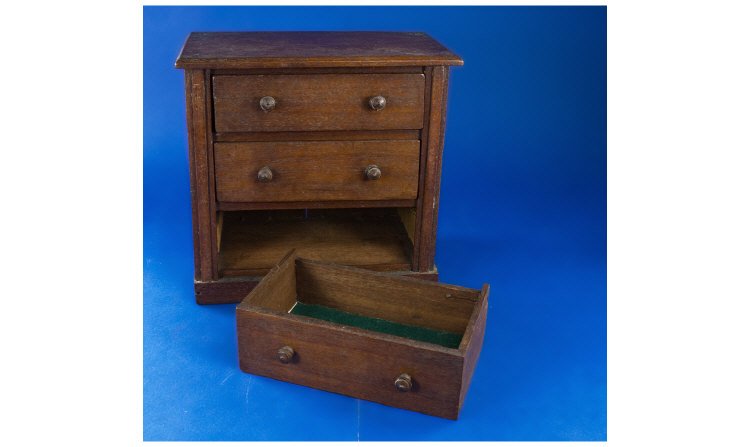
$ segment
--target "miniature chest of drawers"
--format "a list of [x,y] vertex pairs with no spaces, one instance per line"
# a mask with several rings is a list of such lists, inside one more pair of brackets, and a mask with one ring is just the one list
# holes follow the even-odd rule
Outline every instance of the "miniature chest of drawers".
[[185,71],[194,246],[196,301],[201,304],[240,302],[236,310],[239,362],[243,371],[451,419],[458,417],[481,350],[487,314],[489,285],[479,290],[437,283],[437,273],[434,258],[449,66],[463,64],[460,58],[423,33],[347,32],[246,32],[238,33],[191,33],[175,65]]
[[460,58],[424,33],[355,32],[191,32],[175,65],[185,71],[185,79],[194,247],[196,301],[201,304],[240,302],[291,248],[302,258],[382,272],[438,280],[434,261],[449,65],[463,65]]

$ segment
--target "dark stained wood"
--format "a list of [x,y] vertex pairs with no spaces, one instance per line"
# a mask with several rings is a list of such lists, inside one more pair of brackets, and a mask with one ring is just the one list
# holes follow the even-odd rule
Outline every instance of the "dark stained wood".
[[222,245],[219,255],[220,277],[262,275],[275,264],[277,260],[291,249],[296,248],[299,256],[345,265],[365,266],[379,270],[403,271],[410,269],[411,253],[411,242],[396,212],[388,209],[364,209],[339,212],[335,210],[308,211],[306,219],[304,210],[273,212],[269,211],[225,212],[222,234]]
[[360,130],[358,131],[324,131],[302,132],[236,132],[216,133],[214,136],[214,142],[233,142],[276,141],[334,141],[343,140],[348,141],[371,140],[420,140],[420,130],[394,130],[364,131]]
[[426,34],[419,32],[192,32],[186,41],[175,64],[175,68],[280,68],[303,67],[342,67],[462,65],[463,60]]
[[[301,244],[300,250],[313,250],[309,257],[403,275],[413,275],[438,280],[434,262],[449,65],[462,65],[461,59],[423,33],[347,32],[261,33],[193,33],[188,39],[175,66],[185,69],[194,246],[196,300],[200,303],[237,302],[269,271],[285,250]],[[287,240],[282,231],[266,233],[275,223],[258,224],[255,239],[243,231],[234,234],[240,243],[227,243],[232,240],[232,213],[243,210],[283,210],[323,217],[303,225],[287,221],[290,233]],[[385,210],[399,207],[398,220],[386,219],[381,227],[374,223],[352,224],[356,210]],[[377,112],[370,109],[369,99],[378,95],[386,97],[386,108]],[[383,174],[379,180],[365,180],[364,168],[372,164]],[[274,96],[273,109],[262,113],[259,102],[262,96]],[[268,184],[257,181],[258,170],[267,165],[272,174]],[[407,156],[388,147],[416,142],[418,149],[409,149]],[[371,250],[364,257],[356,251],[364,239]],[[235,154],[221,153],[222,144],[236,144]],[[392,161],[390,167],[381,160],[368,160],[379,154]],[[274,170],[273,163],[281,162],[294,169]],[[229,235],[220,217],[229,217]],[[264,91],[270,86],[279,87],[281,93]],[[228,259],[238,261],[230,268],[223,268]],[[340,150],[361,144],[360,150]],[[267,163],[250,166],[261,158]],[[344,215],[331,213],[339,208]],[[314,226],[307,236],[300,235]],[[263,236],[270,233],[270,243]]]
[[422,231],[423,211],[425,200],[425,182],[424,182],[426,166],[430,125],[430,118],[432,91],[432,79],[433,67],[425,67],[424,71],[425,79],[425,89],[424,93],[425,97],[424,120],[423,118],[424,125],[420,137],[420,166],[417,203],[415,213],[415,227],[413,237],[414,251],[412,259],[412,270],[416,271],[420,271],[420,260]]
[[[481,342],[474,339],[483,336],[482,315],[486,315],[487,286],[481,291],[346,268],[308,261],[297,258],[294,263],[297,297],[305,297],[328,292],[338,295],[338,290],[321,290],[320,283],[330,286],[342,280],[346,283],[353,281],[376,287],[383,282],[390,283],[385,292],[392,297],[401,297],[401,315],[424,314],[426,306],[434,306],[436,302],[449,303],[448,308],[435,305],[432,316],[444,321],[455,319],[452,303],[460,302],[469,309],[460,311],[464,316],[461,332],[465,334],[459,349],[454,349],[292,314],[282,311],[289,303],[285,295],[279,296],[263,283],[272,283],[287,272],[290,257],[286,257],[237,307],[236,312],[240,367],[243,371],[450,419],[458,419],[464,390],[468,386]],[[333,302],[350,310],[378,295],[383,296],[383,289],[369,293],[358,289],[352,299],[356,304],[346,304],[343,295],[336,298],[318,297],[320,302]],[[278,360],[278,350],[286,345],[296,353],[288,364]],[[404,374],[409,375],[410,391],[404,392],[396,389],[395,380]],[[367,314],[389,318],[393,313],[374,308]]]
[[194,201],[193,206],[197,223],[197,254],[200,260],[196,264],[196,278],[202,280],[214,279],[213,272],[213,241],[215,237],[215,230],[212,231],[212,198],[210,180],[213,176],[209,168],[209,147],[206,108],[206,86],[204,72],[200,70],[190,70],[185,72],[189,80],[189,99],[190,107],[188,131],[191,135],[189,141],[194,173]]
[[[218,200],[224,202],[261,202],[323,200],[391,200],[416,199],[419,164],[419,142],[415,140],[394,140],[388,141],[276,142],[215,143],[216,188]],[[364,174],[364,168],[372,164],[378,165],[383,173],[379,180],[368,180]],[[264,167],[269,167],[273,173],[273,179],[266,183],[258,181],[257,174]]]
[[415,272],[411,271],[407,272],[387,272],[393,274],[399,274],[402,276],[415,278],[423,280],[436,282],[439,281],[439,276],[436,268],[432,270],[427,272]]
[[472,315],[461,343],[458,349],[465,352],[465,358],[462,375],[462,383],[459,402],[459,411],[463,404],[467,392],[482,348],[486,324],[488,306],[489,290],[489,284],[484,284],[481,290],[479,299]]
[[193,240],[194,258],[194,279],[198,281],[201,277],[201,265],[200,246],[198,210],[198,200],[197,195],[198,185],[198,181],[196,177],[196,169],[193,136],[194,138],[193,125],[192,86],[192,70],[185,70],[185,87],[186,109],[187,124],[188,144],[188,154],[191,202],[191,216]]
[[423,176],[424,186],[421,196],[421,204],[419,227],[420,227],[419,242],[419,271],[425,271],[431,269],[434,264],[436,231],[438,210],[439,192],[444,134],[444,122],[446,107],[448,76],[448,67],[434,67],[432,74],[429,128],[427,138],[425,168]]
[[[447,106],[449,78],[449,69],[446,67],[439,67],[443,70],[442,111],[440,118],[440,134],[438,142],[439,148],[434,154],[435,160],[434,185],[433,189],[434,193],[433,200],[433,217],[431,226],[430,251],[428,255],[433,265],[436,251],[436,241],[438,222],[438,214],[441,184],[442,170],[443,148],[445,137],[445,133],[447,110]],[[426,174],[425,181],[429,178]],[[425,268],[431,268],[428,264]]]
[[[237,307],[237,326],[240,366],[242,371],[410,410],[457,420],[463,361],[460,355],[418,346],[419,342],[407,343],[376,334],[338,326],[310,318],[248,310]],[[395,389],[394,379],[403,372],[407,372],[414,378],[416,389],[407,394]],[[291,346],[297,353],[290,364],[279,363],[276,353],[281,346]]]
[[[197,304],[203,305],[218,304],[237,303],[241,302],[256,285],[262,280],[262,276],[255,277],[229,277],[207,282],[196,281],[194,285]],[[431,272],[415,272],[408,270],[403,271],[391,271],[386,273],[390,275],[396,275],[417,278],[432,281],[439,281],[438,273],[436,270]]]
[[218,69],[212,70],[212,73],[218,75],[255,75],[259,74],[266,75],[299,75],[322,74],[390,74],[419,73],[423,72],[423,66],[394,66],[376,67],[329,67],[307,68],[268,68],[226,69]]
[[[215,126],[216,132],[322,131],[348,130],[421,129],[422,125],[424,78],[422,74],[325,74],[321,75],[273,75],[213,76],[214,92]],[[375,111],[370,108],[369,99],[379,95],[385,97],[388,102],[383,110]],[[262,97],[271,97],[276,101],[273,110],[264,111],[259,103]]]
[[195,281],[194,286],[196,300],[197,304],[205,305],[214,304],[237,303],[241,302],[253,289],[262,279],[262,277],[246,277],[244,278],[229,278],[203,282],[201,281]]
[[345,201],[341,200],[337,201],[308,201],[304,202],[300,201],[290,202],[217,202],[217,210],[233,211],[273,209],[324,209],[347,208],[371,208],[394,207],[414,207],[416,204],[416,200],[410,199],[404,200],[373,200]]
[[216,198],[215,183],[214,150],[213,134],[211,124],[213,120],[212,93],[211,73],[209,69],[204,76],[204,85],[205,97],[204,101],[206,109],[206,136],[207,142],[206,147],[207,151],[208,177],[208,195],[210,232],[211,238],[211,277],[215,280],[219,278],[218,267],[218,253],[219,247],[218,232],[216,220],[217,214],[215,196]]
[[[222,276],[225,278],[248,277],[261,277],[270,272],[271,268],[248,268],[246,269],[226,269],[221,271]],[[392,264],[371,264],[359,265],[356,267],[363,269],[381,272],[385,272],[404,271],[410,268],[410,264],[406,263],[395,264],[391,263]]]
[[[350,313],[452,333],[464,333],[474,308],[477,295],[476,290],[435,283],[426,283],[419,280],[383,275],[363,275],[360,269],[333,265],[313,261],[297,262],[296,279],[299,289],[298,300],[308,304],[316,304]],[[405,312],[405,300],[411,308]]]

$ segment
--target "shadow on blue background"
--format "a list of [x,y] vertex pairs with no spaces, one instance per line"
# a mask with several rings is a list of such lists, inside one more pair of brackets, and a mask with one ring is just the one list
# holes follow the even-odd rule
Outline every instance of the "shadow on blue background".
[[[606,8],[600,7],[144,7],[144,440],[606,440]],[[247,374],[238,370],[234,305],[198,306],[194,301],[192,285],[193,269],[183,72],[172,67],[188,32],[224,30],[378,30],[427,32],[463,58],[466,65],[451,70],[436,258],[442,282],[478,288],[485,282],[492,286],[484,347],[459,421],[450,421]]]

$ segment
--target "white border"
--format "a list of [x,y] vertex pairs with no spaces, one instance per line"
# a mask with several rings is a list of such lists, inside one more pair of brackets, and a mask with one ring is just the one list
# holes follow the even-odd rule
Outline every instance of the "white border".
[[[743,2],[669,2],[608,1],[608,439],[616,445],[738,445],[747,440],[749,389],[748,345],[749,201],[749,126],[748,9]],[[4,437],[12,444],[56,444],[73,440],[83,445],[140,443],[142,435],[141,253],[142,239],[142,10],[140,4],[34,2],[4,7],[5,24],[0,33],[3,43],[3,164],[4,216],[2,229],[7,291],[2,312]],[[162,2],[157,4],[199,4],[198,2]],[[511,4],[563,4],[549,1]],[[84,283],[78,265],[86,265]]]

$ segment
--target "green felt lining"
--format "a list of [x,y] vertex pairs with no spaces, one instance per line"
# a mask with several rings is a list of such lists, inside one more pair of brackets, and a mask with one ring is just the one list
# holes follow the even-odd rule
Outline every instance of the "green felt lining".
[[291,314],[306,316],[335,323],[398,336],[439,345],[450,348],[457,348],[461,341],[462,335],[393,322],[381,319],[354,314],[318,305],[313,305],[297,302],[289,312]]

